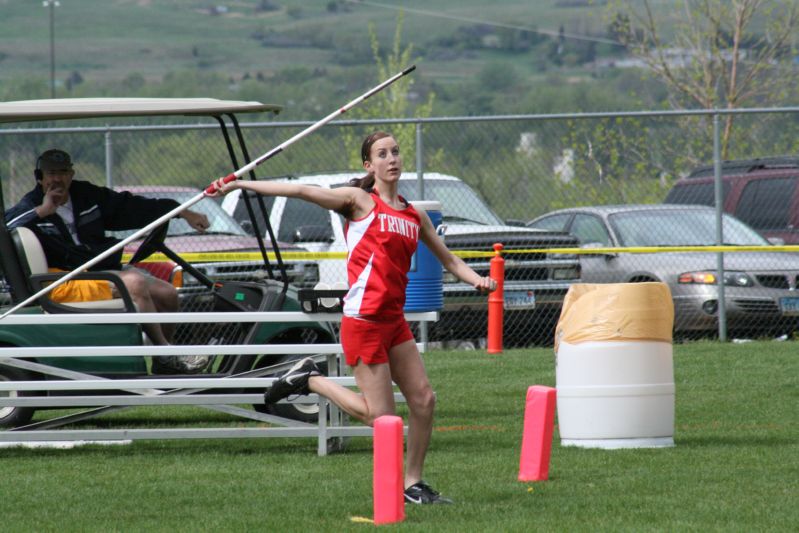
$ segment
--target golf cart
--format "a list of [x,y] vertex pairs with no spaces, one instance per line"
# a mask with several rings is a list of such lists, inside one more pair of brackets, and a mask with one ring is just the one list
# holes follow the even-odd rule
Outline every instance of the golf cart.
[[[0,124],[40,121],[80,120],[119,117],[186,116],[211,118],[219,124],[232,166],[239,169],[239,157],[249,164],[250,158],[235,114],[244,113],[279,112],[279,107],[255,102],[223,101],[212,99],[167,99],[87,98],[12,102],[0,103]],[[149,233],[128,263],[139,263],[155,252],[163,254],[202,284],[209,295],[206,312],[276,312],[301,310],[296,289],[289,284],[279,245],[270,226],[263,202],[257,201],[248,206],[253,225],[264,219],[267,226],[256,234],[268,236],[276,265],[271,264],[265,242],[259,237],[259,247],[268,278],[257,281],[213,280],[164,244],[168,223],[162,224]],[[152,375],[149,355],[106,357],[50,357],[0,358],[0,381],[60,380],[79,373],[99,380],[148,378]],[[0,320],[0,348],[48,348],[64,346],[144,346],[142,326],[136,323],[110,324],[75,323],[71,324],[34,323],[22,325],[9,325]],[[5,202],[0,184],[0,278],[9,290],[11,306],[24,302],[63,274],[49,273],[38,239],[28,228],[9,229],[4,222]],[[336,332],[329,323],[310,320],[306,322],[267,322],[206,324],[193,335],[193,344],[212,345],[336,343]],[[271,354],[217,355],[204,373],[168,377],[187,380],[216,377],[270,377],[287,368],[298,355]],[[59,305],[45,295],[16,311],[18,315],[101,313],[137,313],[136,308],[120,279],[111,272],[88,272],[80,273],[75,279],[106,279],[117,287],[120,299]],[[30,423],[36,408],[0,404],[0,427],[18,431],[56,427],[93,417],[104,409],[101,402],[94,408],[60,417]],[[270,414],[306,421],[317,420],[318,406],[287,403],[268,408]],[[20,390],[0,393],[0,398],[19,397],[40,393]],[[252,404],[257,412],[267,413],[264,404]],[[257,208],[263,216],[254,217]],[[5,313],[10,307],[3,306],[0,311]],[[236,392],[235,385],[231,385],[230,393]]]

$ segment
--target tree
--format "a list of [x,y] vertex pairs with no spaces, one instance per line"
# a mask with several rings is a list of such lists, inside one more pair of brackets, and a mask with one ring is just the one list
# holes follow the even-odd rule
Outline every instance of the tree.
[[570,120],[560,141],[563,147],[563,155],[569,154],[568,168],[573,175],[573,179],[561,179],[557,186],[559,195],[557,207],[623,203],[660,203],[675,177],[672,173],[685,165],[679,157],[669,157],[665,163],[657,154],[663,154],[663,143],[674,144],[676,135],[669,126],[658,121],[641,118],[622,118],[618,117],[589,120]]
[[[765,0],[674,0],[678,20],[671,42],[667,42],[662,31],[664,24],[653,13],[651,0],[619,0],[613,8],[613,33],[669,88],[669,104],[674,108],[699,107],[707,109],[719,108],[732,109],[753,106],[781,105],[799,80],[799,71],[791,64],[794,54],[793,47],[799,21],[799,1],[776,2]],[[726,115],[721,140],[723,157],[727,158],[733,131],[734,115]]]
[[481,69],[477,76],[477,86],[482,87],[492,92],[499,92],[514,86],[519,82],[520,76],[512,64],[491,62]]
[[[410,90],[413,84],[412,76],[405,76],[367,101],[364,106],[353,110],[352,116],[359,119],[376,118],[406,118],[411,111]],[[379,41],[374,26],[369,24],[369,35],[372,52],[377,68],[377,80],[381,82],[413,64],[413,44],[402,49],[402,30],[404,15],[400,10],[398,17],[391,53],[384,60],[381,54]],[[392,125],[391,131],[403,151],[403,158],[406,168],[410,168],[415,159],[413,147],[415,146],[415,125]],[[362,164],[359,157],[362,138],[357,138],[350,128],[344,134],[345,144],[352,168],[361,168]],[[413,117],[422,118],[431,116],[435,95],[430,91],[426,101],[413,109]],[[432,154],[428,154],[428,162],[434,158]]]

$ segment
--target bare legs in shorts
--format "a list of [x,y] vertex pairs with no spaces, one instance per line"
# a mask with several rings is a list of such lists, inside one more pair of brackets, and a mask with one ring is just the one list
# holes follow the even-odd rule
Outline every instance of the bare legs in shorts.
[[435,397],[427,376],[424,365],[414,340],[409,340],[390,348],[389,353],[389,364],[367,365],[360,361],[354,368],[354,377],[361,392],[360,394],[339,385],[321,376],[314,376],[309,379],[309,387],[311,391],[326,397],[346,412],[369,426],[380,416],[395,414],[395,406],[392,384],[392,380],[398,385],[406,400],[409,410],[409,428],[405,477],[405,488],[421,480],[423,467],[432,432]]
[[[126,269],[118,273],[140,312],[176,312],[178,308],[178,296],[175,288],[167,282],[135,269]],[[142,325],[146,333],[154,345],[168,345],[174,332],[174,324],[166,324],[162,325],[152,323]]]

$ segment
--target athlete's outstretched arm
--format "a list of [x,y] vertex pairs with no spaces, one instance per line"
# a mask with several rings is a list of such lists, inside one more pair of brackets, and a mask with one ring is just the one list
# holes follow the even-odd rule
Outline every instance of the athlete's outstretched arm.
[[250,190],[262,195],[290,197],[297,198],[314,203],[324,208],[340,212],[350,213],[353,217],[358,218],[368,213],[374,206],[374,202],[368,193],[358,187],[341,187],[332,189],[316,186],[270,181],[260,181],[238,180],[226,183],[221,178],[214,182],[217,191],[210,196],[224,195],[236,189]]
[[496,289],[496,281],[488,277],[481,277],[460,258],[456,256],[447,248],[442,239],[437,234],[432,222],[426,212],[419,210],[421,222],[420,238],[424,243],[439,260],[444,268],[456,276],[462,281],[470,284],[481,292],[492,291]]

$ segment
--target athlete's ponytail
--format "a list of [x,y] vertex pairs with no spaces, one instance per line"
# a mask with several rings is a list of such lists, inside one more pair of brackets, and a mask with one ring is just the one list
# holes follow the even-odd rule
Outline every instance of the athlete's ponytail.
[[349,181],[349,186],[357,187],[369,191],[373,189],[375,182],[374,172],[370,172],[364,176],[360,178],[354,178]]

